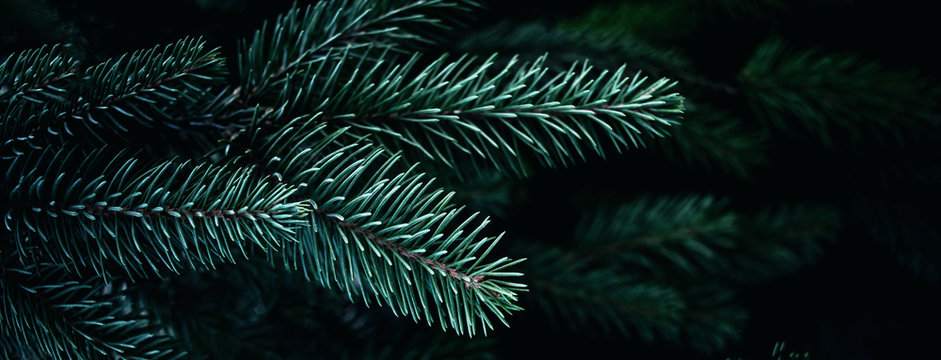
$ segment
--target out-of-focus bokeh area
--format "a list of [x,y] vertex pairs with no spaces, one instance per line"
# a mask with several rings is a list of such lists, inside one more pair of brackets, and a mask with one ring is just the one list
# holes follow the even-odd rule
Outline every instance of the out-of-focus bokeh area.
[[[520,300],[526,310],[509,318],[510,326],[471,340],[393,316],[385,309],[367,309],[295,276],[279,276],[279,282],[255,281],[234,270],[169,279],[172,286],[154,287],[154,295],[199,353],[215,358],[494,358],[769,359],[778,343],[777,358],[852,359],[922,358],[935,353],[941,319],[941,221],[938,190],[941,180],[940,52],[934,50],[941,24],[921,1],[785,0],[540,1],[536,0],[490,0],[443,43],[427,48],[428,53],[467,53],[533,60],[546,54],[549,67],[564,70],[586,59],[600,71],[626,64],[629,71],[677,80],[687,108],[683,123],[668,137],[620,155],[596,156],[562,169],[531,168],[529,177],[519,178],[483,171],[473,178],[436,174],[468,206],[493,216],[494,228],[508,231],[500,250],[527,261],[520,266],[530,290]],[[0,56],[50,43],[64,43],[79,58],[96,61],[196,34],[234,60],[238,41],[294,4],[286,0],[212,0],[102,1],[0,0]]]

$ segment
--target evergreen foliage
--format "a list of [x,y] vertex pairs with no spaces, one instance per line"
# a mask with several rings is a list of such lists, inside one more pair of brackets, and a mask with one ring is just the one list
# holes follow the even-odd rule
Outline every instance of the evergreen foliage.
[[[217,50],[208,50],[202,40],[187,39],[122,56],[85,69],[54,45],[9,56],[2,65],[5,190],[10,193],[4,217],[12,259],[37,267],[21,254],[34,246],[55,265],[82,279],[82,287],[66,286],[57,298],[83,297],[113,286],[124,276],[134,288],[136,279],[216,268],[216,263],[237,263],[259,254],[328,286],[336,285],[350,297],[389,305],[395,313],[471,335],[493,327],[492,315],[503,324],[524,285],[500,279],[521,275],[509,269],[521,261],[506,258],[484,261],[500,238],[483,235],[487,220],[477,221],[450,203],[450,196],[393,152],[406,143],[447,164],[457,149],[491,161],[501,170],[520,172],[518,154],[525,145],[547,165],[568,164],[571,158],[584,158],[581,142],[601,154],[600,137],[611,138],[617,148],[638,144],[641,130],[661,135],[654,126],[675,124],[682,98],[669,92],[670,82],[662,79],[645,86],[645,77],[624,75],[624,70],[591,74],[586,64],[554,76],[538,62],[490,73],[491,61],[468,58],[449,63],[443,58],[419,68],[419,57],[396,56],[412,45],[432,42],[423,32],[448,27],[439,9],[463,9],[472,3],[438,1],[391,4],[362,1],[334,1],[293,9],[243,44],[236,70],[241,82],[235,88],[226,84],[226,65]],[[82,149],[145,136],[144,131],[169,129],[197,133],[221,127],[225,147],[200,159],[146,164],[120,151]],[[102,346],[94,336],[84,336],[90,344],[66,342],[72,337],[49,335],[37,351],[51,355],[70,349],[92,347],[99,352],[143,349],[135,337]],[[55,317],[25,314],[12,302],[3,322],[17,329],[45,327]],[[30,348],[35,341],[23,332],[9,333],[14,348]],[[92,313],[80,312],[69,319],[100,323]],[[444,136],[451,148],[443,150],[431,135]],[[376,133],[367,141],[352,129]],[[385,126],[389,119],[404,122],[398,126]],[[12,276],[18,270],[5,266],[4,273]]]
[[937,101],[922,101],[919,95],[929,91],[927,82],[915,72],[886,70],[877,63],[863,60],[851,55],[829,55],[813,50],[794,51],[781,40],[775,39],[762,44],[740,74],[740,80],[757,114],[773,123],[776,128],[798,130],[791,122],[800,121],[804,134],[812,134],[828,145],[839,132],[857,144],[863,141],[859,137],[884,138],[895,142],[902,142],[911,137],[911,131],[918,131],[936,123]]
[[47,260],[34,248],[15,250],[4,247],[2,294],[2,319],[5,356],[13,355],[26,358],[73,359],[119,358],[130,359],[180,359],[186,354],[177,350],[173,338],[157,334],[158,328],[147,318],[136,313],[124,292],[125,284],[118,281],[107,283],[95,276],[81,277],[71,274],[65,266]]
[[295,232],[308,210],[301,202],[289,200],[295,190],[281,184],[269,184],[253,178],[247,169],[231,170],[216,166],[166,162],[147,168],[125,154],[109,154],[107,148],[85,153],[72,148],[29,153],[14,158],[9,164],[6,179],[16,179],[3,189],[9,193],[9,210],[4,214],[5,224],[18,248],[31,244],[42,248],[52,261],[71,267],[77,274],[89,269],[106,280],[113,271],[136,277],[179,273],[181,269],[212,268],[216,262],[233,262],[254,252],[253,248],[263,251],[274,251],[295,238]]
[[735,289],[743,284],[759,282],[796,269],[820,256],[823,244],[832,240],[833,231],[839,226],[839,219],[829,209],[798,206],[762,210],[748,216],[729,210],[726,203],[710,196],[691,195],[680,197],[643,198],[609,209],[602,209],[585,215],[577,226],[569,246],[544,247],[520,250],[519,253],[536,254],[525,264],[532,291],[543,295],[534,300],[537,306],[558,317],[557,323],[589,330],[596,327],[603,329],[613,328],[630,337],[636,336],[645,341],[666,341],[707,353],[714,352],[739,338],[746,311],[734,301]]
[[[121,21],[92,26],[98,8],[47,0],[30,3],[0,2],[0,8],[40,18],[53,34],[2,33],[0,57],[0,153],[3,226],[0,230],[0,354],[9,359],[260,359],[461,359],[608,354],[614,348],[630,357],[713,358],[752,347],[766,355],[769,342],[797,333],[754,334],[769,317],[761,296],[795,297],[774,291],[834,251],[864,245],[872,238],[923,279],[938,280],[938,235],[931,198],[920,196],[937,184],[938,88],[929,75],[843,50],[792,39],[781,25],[813,5],[769,0],[586,2],[549,17],[541,7],[526,7],[526,16],[513,17],[499,1],[489,10],[473,0],[332,0],[284,4],[239,0],[183,0],[159,16],[193,17],[191,27],[127,26],[129,40],[163,43],[137,51],[104,40]],[[808,358],[807,353],[787,353],[779,342],[771,357]],[[226,14],[231,25],[209,24],[212,14]]]
[[126,135],[137,130],[159,127],[179,127],[174,122],[178,109],[186,111],[204,98],[214,84],[225,76],[225,66],[216,51],[206,49],[202,41],[195,39],[184,39],[170,45],[141,50],[82,70],[74,60],[65,57],[57,46],[28,51],[7,58],[3,65],[6,74],[2,88],[9,89],[3,96],[3,156],[20,155],[29,147],[34,149],[62,142],[64,138],[76,138],[83,142],[107,143],[116,139],[131,141]]

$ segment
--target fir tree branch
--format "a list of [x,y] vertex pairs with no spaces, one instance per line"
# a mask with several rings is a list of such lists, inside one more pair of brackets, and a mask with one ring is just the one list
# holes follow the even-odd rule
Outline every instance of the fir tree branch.
[[[573,327],[586,330],[600,328],[601,332],[615,331],[628,336],[639,336],[643,341],[650,342],[660,339],[677,337],[682,325],[680,319],[685,306],[682,298],[669,286],[644,283],[619,274],[615,270],[603,268],[568,267],[560,271],[558,266],[551,263],[564,262],[564,255],[557,252],[549,252],[563,257],[556,257],[542,264],[545,270],[538,270],[539,265],[527,269],[527,274],[533,277],[531,283],[533,292],[539,294],[533,296],[534,303],[553,320],[557,327]],[[557,269],[549,274],[549,269]]]
[[[171,109],[181,103],[198,103],[206,96],[207,89],[218,85],[225,74],[224,64],[217,51],[204,49],[204,41],[197,39],[184,39],[168,46],[160,46],[141,51],[97,65],[83,72],[78,81],[68,85],[71,91],[62,94],[63,101],[44,103],[42,108],[19,106],[11,106],[4,115],[2,126],[4,146],[25,142],[28,147],[37,148],[43,143],[38,138],[48,136],[74,135],[75,131],[87,132],[82,138],[101,138],[106,134],[126,134],[133,125],[152,127],[158,124],[177,126],[169,122],[176,117],[171,114]],[[16,155],[25,151],[14,146],[11,151]]]
[[64,265],[42,261],[26,265],[17,262],[22,256],[8,251],[4,256],[0,289],[3,295],[0,321],[3,336],[12,343],[50,359],[95,359],[104,357],[116,359],[179,359],[185,356],[168,337],[154,334],[158,331],[147,319],[129,311],[125,298],[112,286],[105,286],[100,278],[79,279],[68,273]]
[[[499,238],[480,236],[487,219],[474,226],[476,215],[465,216],[449,202],[452,195],[431,188],[431,180],[426,180],[412,168],[400,172],[401,160],[399,156],[387,157],[386,150],[367,145],[336,146],[336,140],[344,135],[344,129],[327,132],[327,126],[315,116],[294,119],[275,134],[254,136],[265,131],[260,127],[249,127],[240,139],[249,143],[237,147],[248,150],[229,161],[236,163],[244,162],[247,156],[255,157],[248,163],[259,163],[271,173],[268,179],[298,185],[298,194],[310,198],[315,207],[308,218],[312,225],[298,232],[299,241],[283,251],[285,265],[291,269],[302,269],[306,275],[328,286],[337,285],[351,297],[359,294],[365,303],[377,302],[390,305],[396,314],[409,315],[416,320],[423,318],[430,323],[436,319],[445,328],[472,335],[482,326],[485,333],[492,326],[490,314],[503,322],[506,314],[520,308],[513,303],[524,285],[508,282],[501,279],[520,274],[504,270],[519,262],[504,258],[484,263],[484,258],[493,248]],[[257,118],[256,125],[265,121]]]
[[690,196],[674,198],[645,198],[611,209],[603,209],[585,216],[575,231],[579,252],[590,261],[610,264],[612,260],[636,273],[652,276],[665,273],[664,269],[678,269],[688,276],[722,273],[718,269],[712,268],[726,263],[715,259],[721,249],[734,249],[740,234],[736,214],[723,210],[724,202],[708,196]]
[[73,77],[79,72],[77,61],[63,53],[59,45],[53,45],[25,51],[8,56],[0,65],[0,112],[5,113],[11,108],[24,101],[36,104],[42,104],[47,101],[63,100],[64,91],[62,82]]
[[492,74],[487,71],[494,66],[494,56],[481,61],[466,56],[450,63],[442,56],[423,68],[418,66],[419,56],[413,56],[403,64],[377,62],[371,67],[364,56],[355,56],[343,53],[336,61],[326,60],[304,72],[304,77],[293,82],[299,85],[285,88],[280,94],[289,112],[324,113],[327,121],[335,126],[352,126],[355,137],[370,134],[372,140],[390,149],[415,149],[425,156],[453,167],[457,157],[469,157],[511,173],[523,175],[522,156],[533,155],[545,166],[565,166],[576,158],[585,159],[587,150],[604,156],[606,144],[621,152],[623,148],[642,146],[646,136],[663,136],[667,127],[674,125],[682,110],[682,97],[669,91],[675,84],[663,78],[648,85],[646,76],[627,77],[624,66],[611,74],[605,70],[595,75],[588,64],[576,64],[568,71],[554,76],[548,75],[542,59],[529,64],[518,64],[514,61]]
[[536,254],[526,264],[526,273],[532,288],[532,296],[527,297],[549,320],[558,325],[583,331],[596,331],[600,335],[614,331],[627,337],[636,337],[645,342],[663,341],[678,346],[692,348],[704,354],[710,354],[725,347],[730,342],[738,339],[744,316],[743,310],[729,301],[731,292],[714,284],[700,282],[695,285],[686,284],[684,291],[680,286],[649,279],[643,274],[633,273],[617,267],[586,261],[579,253],[557,247],[529,246],[527,253]]
[[142,277],[179,272],[182,268],[213,267],[216,262],[234,262],[237,253],[244,257],[256,248],[262,251],[278,250],[285,242],[294,241],[294,229],[302,225],[305,205],[287,200],[295,190],[285,186],[261,183],[253,179],[248,171],[231,171],[225,168],[167,162],[149,168],[124,154],[112,155],[103,150],[87,153],[59,150],[16,157],[6,174],[9,183],[3,186],[9,195],[4,224],[20,247],[33,243],[46,251],[52,259],[79,271],[90,267],[97,275],[107,278],[115,272]]
[[852,145],[861,144],[863,139],[902,142],[906,135],[922,130],[925,126],[939,123],[935,114],[939,106],[938,100],[926,101],[919,95],[928,92],[929,86],[923,77],[912,71],[897,71],[885,68],[876,62],[866,61],[855,56],[823,53],[815,49],[803,50],[792,49],[780,40],[771,40],[761,45],[738,76],[744,94],[755,113],[779,130],[812,135],[825,145],[833,145],[847,142]]
[[326,55],[339,49],[362,49],[372,47],[380,47],[398,52],[404,52],[403,44],[431,42],[435,33],[451,28],[455,22],[447,16],[436,16],[435,11],[446,10],[465,10],[476,3],[465,0],[421,0],[405,2],[392,2],[384,4],[366,0],[340,0],[336,1],[322,1],[304,8],[294,8],[276,19],[269,28],[267,22],[255,34],[250,42],[242,41],[238,67],[242,82],[238,90],[246,104],[251,104],[259,97],[272,90],[282,87],[285,79]]
[[[605,68],[616,67],[625,62],[629,69],[639,70],[655,76],[665,76],[678,79],[683,86],[697,90],[733,95],[739,92],[737,88],[708,79],[695,73],[693,68],[678,51],[660,48],[640,40],[628,29],[605,31],[592,26],[599,20],[587,16],[555,27],[534,23],[515,25],[504,23],[469,35],[456,48],[473,53],[514,52],[524,58],[535,59],[549,51],[552,56],[546,59],[546,66],[555,71],[563,71],[574,63],[588,59],[595,65]],[[752,167],[764,163],[764,141],[766,134],[745,128],[740,120],[727,113],[702,105],[696,106],[685,101],[683,126],[671,127],[670,137],[658,141],[668,157],[675,160],[704,166],[708,170],[717,169],[747,178]],[[637,8],[637,3],[625,7],[632,11],[617,10],[623,18]],[[597,10],[599,16],[606,16],[607,7]],[[649,6],[641,5],[641,12]]]
[[706,276],[717,282],[747,282],[774,277],[815,261],[823,253],[823,244],[831,241],[840,224],[839,218],[829,208],[801,205],[765,209],[746,215],[727,209],[725,203],[710,196],[695,196],[681,197],[645,198],[611,209],[603,209],[585,217],[576,230],[578,245],[574,250],[586,260],[600,264],[615,265],[634,273],[656,278],[672,277],[678,270],[691,279]]

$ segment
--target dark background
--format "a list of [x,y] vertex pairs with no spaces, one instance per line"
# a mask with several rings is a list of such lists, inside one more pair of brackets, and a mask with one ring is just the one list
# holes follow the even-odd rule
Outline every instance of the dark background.
[[[817,359],[847,359],[938,358],[941,293],[937,279],[913,269],[899,254],[908,251],[940,264],[937,237],[938,217],[936,186],[916,179],[935,169],[888,171],[894,163],[915,158],[930,164],[938,143],[934,141],[902,151],[865,151],[855,154],[835,153],[797,138],[776,139],[767,167],[759,169],[752,180],[742,181],[667,163],[655,157],[633,153],[606,161],[593,161],[564,170],[540,170],[524,183],[526,201],[508,218],[494,226],[531,236],[554,236],[560,228],[571,228],[580,210],[572,201],[559,203],[556,199],[592,198],[592,193],[627,197],[640,193],[705,192],[727,195],[741,210],[780,200],[833,204],[844,213],[846,222],[838,242],[827,248],[827,255],[818,264],[781,279],[741,292],[750,314],[742,342],[730,348],[727,354],[755,359],[767,358],[772,344],[783,339],[791,350],[808,351]],[[828,1],[824,4],[811,1],[790,1],[787,8],[763,18],[713,16],[705,20],[696,37],[668,44],[683,51],[708,78],[730,82],[758,45],[773,34],[796,45],[854,54],[897,68],[916,69],[928,79],[939,79],[941,52],[936,51],[941,24],[925,2],[909,0],[871,2],[855,1]],[[46,43],[76,42],[75,50],[90,59],[101,59],[191,35],[201,35],[231,58],[238,40],[248,36],[263,22],[290,8],[292,0],[234,1],[231,8],[203,8],[194,1],[101,1],[32,3],[25,1],[0,0],[0,56]],[[538,312],[523,312],[510,318],[511,329],[497,329],[498,354],[502,358],[558,357],[562,356],[634,358],[696,358],[693,354],[660,346],[629,342],[616,336],[593,336],[547,331]],[[474,26],[483,26],[503,19],[552,21],[576,15],[603,1],[587,0],[552,3],[538,0],[491,0]],[[898,245],[880,234],[900,229],[912,240]]]

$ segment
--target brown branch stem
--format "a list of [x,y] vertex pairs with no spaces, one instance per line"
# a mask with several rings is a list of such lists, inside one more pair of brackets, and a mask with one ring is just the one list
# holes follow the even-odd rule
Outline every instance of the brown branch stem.
[[210,210],[195,208],[189,208],[185,209],[162,207],[162,210],[158,211],[153,210],[156,206],[140,209],[128,207],[122,207],[113,210],[111,206],[90,205],[79,204],[83,208],[73,210],[69,206],[56,203],[52,205],[28,205],[27,207],[33,209],[39,208],[43,210],[61,213],[65,210],[77,212],[83,212],[90,215],[103,217],[118,216],[132,216],[127,212],[135,212],[146,218],[154,217],[161,218],[176,218],[168,213],[173,212],[189,217],[207,217],[225,220],[251,219],[248,215],[269,214],[269,209],[257,210],[250,210],[242,212],[238,212],[232,209],[216,209]]
[[450,277],[463,282],[465,287],[469,288],[473,287],[477,289],[481,288],[480,283],[484,280],[484,276],[479,275],[472,277],[446,265],[438,261],[426,258],[421,255],[387,240],[387,238],[376,234],[366,229],[362,229],[358,223],[341,220],[337,217],[327,216],[332,212],[318,208],[312,211],[323,216],[339,226],[352,232],[363,236],[381,246],[397,253],[401,256],[421,263],[444,272]]

